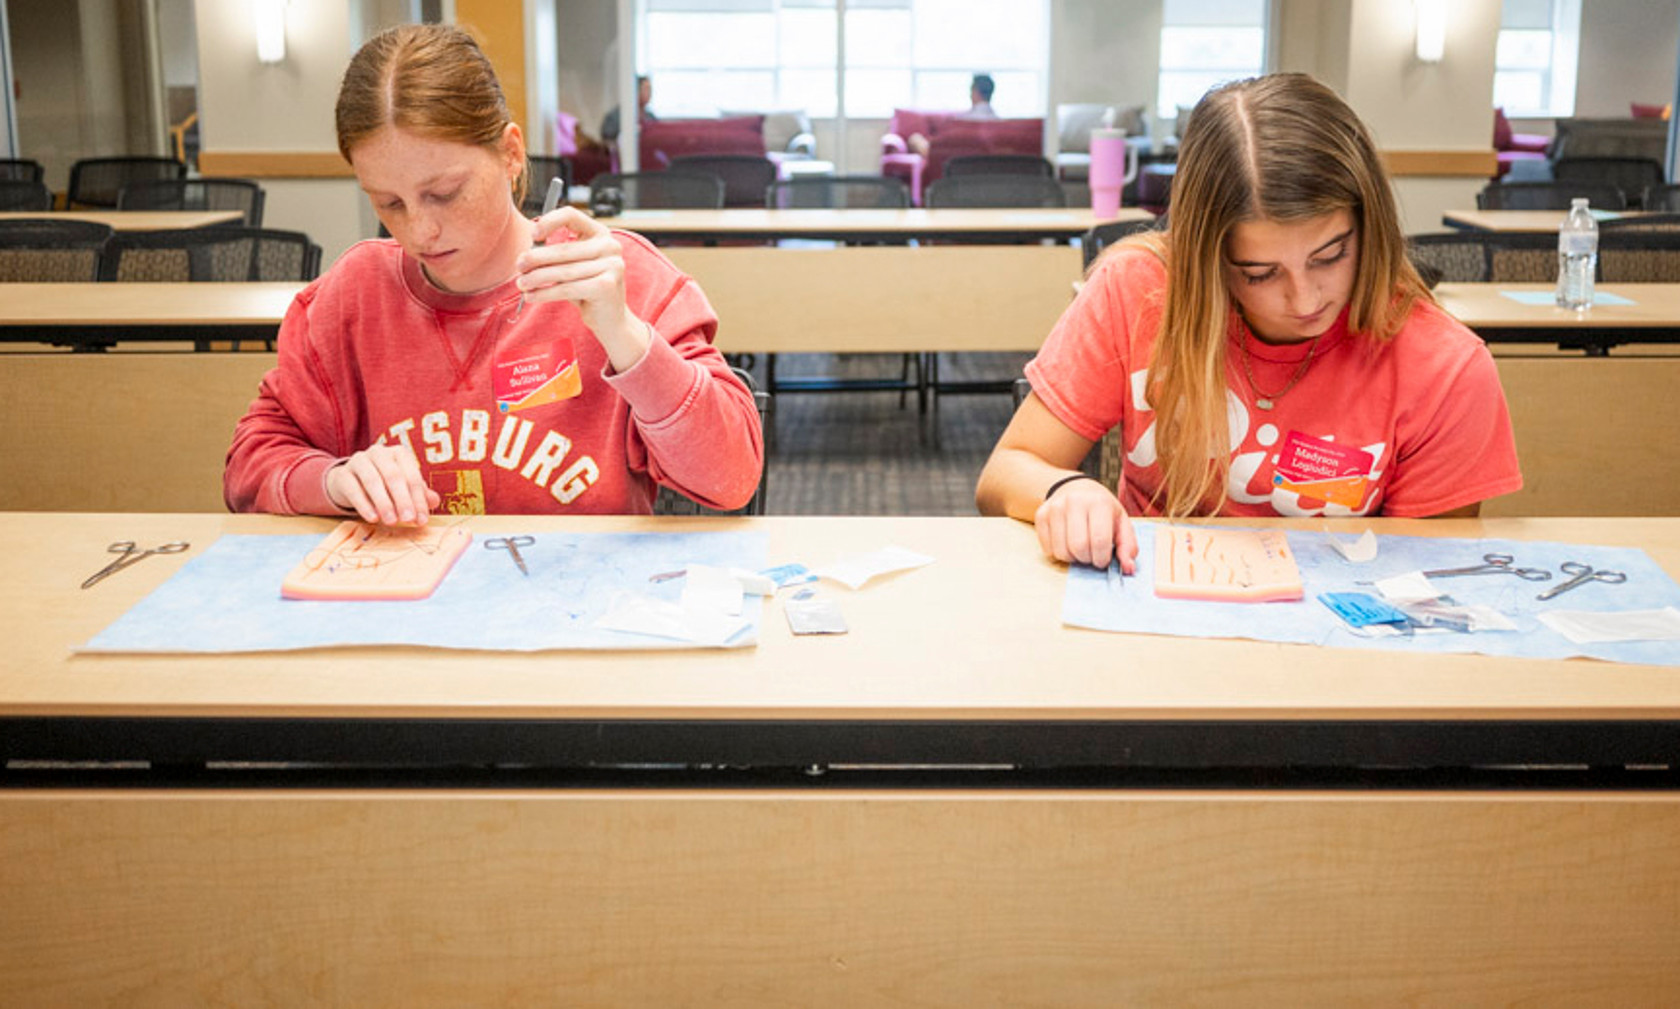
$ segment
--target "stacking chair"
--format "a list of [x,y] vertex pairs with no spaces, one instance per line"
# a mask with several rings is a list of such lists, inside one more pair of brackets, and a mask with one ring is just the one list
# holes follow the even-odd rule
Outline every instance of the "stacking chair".
[[562,156],[528,155],[528,184],[521,210],[526,216],[535,217],[541,213],[542,205],[551,181],[556,178],[560,178],[565,189],[569,190],[572,184],[572,164],[570,159]]
[[1049,178],[1055,178],[1055,171],[1050,161],[1040,156],[1015,154],[956,155],[944,161],[941,171],[941,178],[950,178],[977,175],[1034,175]]
[[1431,288],[1441,282],[1486,282],[1489,278],[1488,251],[1483,232],[1457,231],[1453,232],[1411,235],[1407,239],[1407,252],[1413,265]]
[[1661,184],[1647,187],[1643,194],[1642,207],[1645,211],[1668,212],[1680,212],[1680,184]]
[[612,191],[618,194],[623,209],[718,209],[724,206],[725,190],[723,180],[714,174],[667,170],[652,172],[628,173],[601,173],[591,181],[591,207],[604,203],[603,194]]
[[102,255],[114,231],[107,225],[94,222],[62,220],[15,219],[0,221],[0,282],[90,282],[99,279]]
[[831,209],[907,209],[911,204],[908,186],[900,179],[881,176],[803,176],[771,183],[765,192],[765,205],[771,209],[824,208]]
[[0,178],[0,211],[49,211],[53,209],[53,195],[43,182],[29,180]]
[[1634,157],[1562,157],[1552,163],[1553,178],[1559,182],[1578,183],[1586,182],[1614,186],[1624,193],[1640,199],[1647,188],[1663,184],[1665,180],[1662,163],[1652,158]]
[[930,208],[1060,208],[1067,206],[1066,193],[1054,178],[1025,175],[969,175],[952,178],[942,178],[930,185],[924,196],[924,205]]
[[1586,197],[1593,209],[1620,210],[1627,208],[1625,195],[1619,187],[1608,183],[1581,181],[1490,182],[1477,196],[1477,208],[1483,210],[1569,210],[1573,198]]
[[[678,492],[662,486],[657,489],[652,512],[657,515],[743,515],[764,516],[768,479],[769,457],[767,451],[757,489],[745,507],[732,511],[719,511],[702,506]],[[773,410],[773,399],[769,393],[759,390],[751,374],[737,367],[730,369],[752,394],[756,405],[762,432],[767,436],[771,426]]]
[[763,156],[718,154],[714,155],[686,155],[672,159],[669,168],[674,171],[714,174],[724,182],[724,207],[761,207],[768,187],[777,180],[777,168],[774,162]]
[[1150,230],[1159,226],[1159,221],[1143,220],[1135,221],[1116,221],[1103,223],[1095,226],[1085,233],[1081,240],[1084,270],[1089,271],[1096,259],[1106,248],[1135,233]]
[[1666,226],[1601,228],[1599,239],[1599,280],[1606,283],[1680,283],[1680,227]]
[[127,184],[118,192],[117,207],[121,210],[160,210],[193,211],[238,210],[244,215],[241,223],[247,227],[262,227],[265,195],[263,189],[254,181],[239,179],[200,179],[139,180]]
[[186,164],[175,159],[149,156],[126,156],[78,160],[72,165],[66,204],[72,209],[78,207],[117,208],[119,194],[124,186],[141,181],[181,179],[186,178]]
[[44,176],[43,166],[38,162],[31,159],[0,159],[0,180],[26,181],[39,183],[43,182]]
[[1545,283],[1555,282],[1558,275],[1558,238],[1556,232],[1486,232],[1479,235],[1486,248],[1487,274],[1484,281],[1495,283],[1541,282]]
[[207,228],[120,232],[111,237],[100,273],[100,280],[127,282],[184,282],[309,281],[319,276],[322,249],[301,232],[226,226]]

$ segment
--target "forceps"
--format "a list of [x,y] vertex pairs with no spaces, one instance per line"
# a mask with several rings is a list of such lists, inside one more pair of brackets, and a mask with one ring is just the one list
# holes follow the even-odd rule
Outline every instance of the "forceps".
[[[565,187],[564,180],[557,176],[551,180],[543,202],[541,214],[545,215],[555,209],[564,193]],[[518,319],[525,304],[525,294],[522,290],[516,309],[508,321],[512,322]]]
[[1466,575],[1495,574],[1512,574],[1525,580],[1536,581],[1551,580],[1552,573],[1546,569],[1512,567],[1514,559],[1510,554],[1489,553],[1484,556],[1484,564],[1458,568],[1430,570],[1422,572],[1425,577],[1446,577]]
[[1569,561],[1560,565],[1562,572],[1573,577],[1567,581],[1536,596],[1537,600],[1547,600],[1589,581],[1600,581],[1610,584],[1624,583],[1628,579],[1624,572],[1595,569],[1585,563]]
[[534,537],[527,535],[485,539],[484,544],[486,549],[506,549],[524,576],[529,574],[526,563],[518,549],[522,546],[529,546],[534,544]]
[[107,577],[153,554],[171,554],[185,551],[190,545],[185,542],[173,542],[141,550],[134,541],[121,541],[110,544],[108,552],[120,554],[116,559],[84,581],[80,588],[87,589]]

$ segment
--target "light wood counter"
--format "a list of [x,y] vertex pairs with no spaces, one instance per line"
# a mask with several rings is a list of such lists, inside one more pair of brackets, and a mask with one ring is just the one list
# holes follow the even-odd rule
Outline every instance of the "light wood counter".
[[241,221],[244,215],[238,210],[188,211],[95,210],[71,211],[12,211],[0,212],[0,220],[39,219],[91,222],[105,224],[118,231],[136,231],[189,229]]
[[1076,238],[1098,224],[1114,221],[1152,221],[1156,215],[1137,207],[1122,207],[1114,218],[1098,218],[1089,208],[785,209],[734,208],[718,210],[627,210],[602,222],[658,239],[679,238],[695,240],[788,239],[898,240],[944,238],[1007,240],[1043,238]]

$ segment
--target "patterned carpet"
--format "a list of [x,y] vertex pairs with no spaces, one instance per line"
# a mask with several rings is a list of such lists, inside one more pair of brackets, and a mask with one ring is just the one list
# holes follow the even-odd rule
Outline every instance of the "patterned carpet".
[[[1013,412],[1007,391],[942,395],[926,417],[919,415],[913,393],[901,410],[897,391],[845,391],[841,392],[786,392],[776,395],[768,465],[766,512],[772,515],[974,515],[974,484],[986,459]],[[777,379],[797,377],[897,378],[901,369],[898,355],[781,355],[777,360]],[[1028,354],[945,354],[940,361],[941,381],[1008,381],[1019,376]],[[751,370],[763,386],[766,367],[761,359]]]

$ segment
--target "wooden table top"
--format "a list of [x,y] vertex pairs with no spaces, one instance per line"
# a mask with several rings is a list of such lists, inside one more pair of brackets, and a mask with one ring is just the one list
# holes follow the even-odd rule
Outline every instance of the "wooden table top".
[[92,222],[105,224],[119,231],[167,230],[196,228],[239,221],[244,217],[243,212],[238,210],[192,211],[87,210],[72,211],[26,212],[0,212],[0,221],[20,219],[42,219]]
[[1582,312],[1561,308],[1550,302],[1530,305],[1507,296],[1505,292],[1551,294],[1555,285],[1540,283],[1482,283],[1448,282],[1438,285],[1433,292],[1443,308],[1473,329],[1621,329],[1680,330],[1680,283],[1620,284],[1599,284],[1596,292],[1619,295],[1634,301],[1634,305],[1597,304]]
[[[813,565],[892,544],[930,554],[935,563],[852,591],[828,582],[820,588],[845,611],[849,635],[792,637],[775,600],[767,603],[758,647],[731,651],[501,653],[402,648],[331,649],[240,655],[81,655],[72,653],[224,533],[322,533],[332,520],[212,514],[5,514],[0,589],[0,717],[51,716],[637,719],[961,720],[1680,719],[1680,676],[1671,668],[1570,661],[1344,650],[1257,642],[1094,632],[1061,625],[1065,569],[1041,556],[1032,528],[1009,519],[777,517],[754,519],[479,517],[469,521],[473,532],[763,530],[771,563],[798,561]],[[1312,529],[1566,541],[1642,547],[1672,575],[1680,575],[1680,519],[1410,520],[1311,522]],[[185,554],[151,557],[84,592],[78,584],[109,560],[109,542],[191,542]]]
[[[1505,232],[1557,232],[1567,214],[1567,210],[1454,210],[1443,213],[1443,225],[1460,229]],[[1641,216],[1644,211],[1624,211],[1614,212],[1594,211],[1600,221]]]
[[0,329],[51,326],[131,326],[140,327],[248,325],[279,325],[296,294],[306,285],[301,282],[168,283],[87,282],[83,283],[0,283]]
[[1154,215],[1138,207],[1123,207],[1116,218],[1099,218],[1088,208],[925,209],[820,209],[628,210],[607,220],[610,225],[655,237],[776,238],[857,238],[883,236],[905,239],[921,237],[995,235],[1058,238],[1077,237],[1098,224],[1113,220],[1153,221]]

